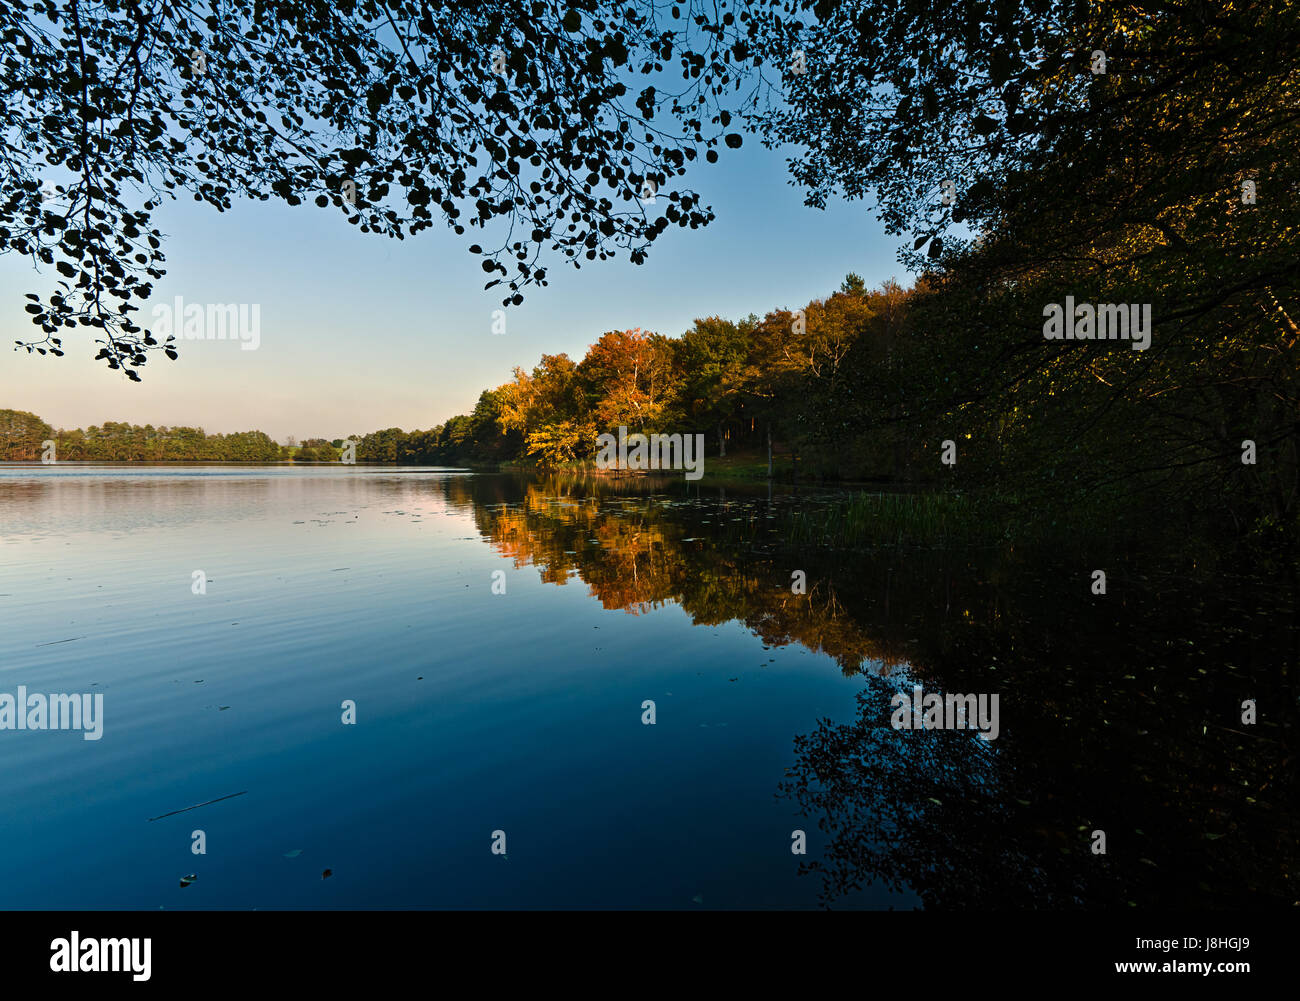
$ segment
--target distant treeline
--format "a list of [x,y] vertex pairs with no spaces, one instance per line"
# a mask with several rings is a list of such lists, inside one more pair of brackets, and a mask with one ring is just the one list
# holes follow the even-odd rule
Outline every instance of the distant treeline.
[[200,428],[155,426],[110,422],[84,429],[55,430],[34,413],[0,409],[0,458],[9,461],[39,461],[42,457],[46,440],[55,442],[53,457],[59,461],[234,461],[257,462],[276,461],[287,456],[287,451],[261,431],[208,435]]
[[53,458],[57,461],[117,462],[122,461],[159,462],[273,462],[277,461],[332,462],[341,460],[345,439],[305,438],[299,446],[292,438],[282,447],[261,430],[209,435],[202,428],[137,425],[112,421],[85,429],[57,430],[34,413],[0,408],[0,461],[41,461],[47,441],[54,442]]

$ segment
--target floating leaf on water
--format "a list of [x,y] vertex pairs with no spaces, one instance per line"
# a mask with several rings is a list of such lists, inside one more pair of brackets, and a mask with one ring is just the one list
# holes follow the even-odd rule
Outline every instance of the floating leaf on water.
[[301,855],[303,850],[299,849],[295,849],[289,852],[283,854],[285,858],[295,858]]
[[1204,837],[1208,840],[1218,840],[1225,835],[1219,834],[1206,833]]
[[332,874],[332,870],[327,868],[327,869],[323,870],[321,878],[324,879],[329,878]]
[[941,806],[944,804],[938,799],[933,797],[929,797],[929,801]]
[[698,894],[692,898],[692,902],[699,904],[704,904],[704,899],[702,894]]
[[179,884],[181,888],[187,887],[197,880],[196,874],[190,874],[181,878]]

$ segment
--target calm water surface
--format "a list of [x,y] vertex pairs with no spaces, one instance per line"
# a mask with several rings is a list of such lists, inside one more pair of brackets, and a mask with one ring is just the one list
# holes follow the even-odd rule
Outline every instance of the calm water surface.
[[[0,905],[11,908],[700,906],[747,907],[811,905],[817,894],[789,850],[797,811],[773,795],[792,753],[791,738],[821,716],[850,717],[861,684],[801,645],[770,649],[740,622],[722,620],[703,628],[668,594],[633,603],[595,598],[576,569],[539,568],[529,557],[523,497],[501,477],[476,494],[469,473],[431,469],[9,467],[0,472],[0,691],[104,693],[104,737],[93,743],[71,732],[1,732]],[[616,502],[577,544],[593,554],[615,553],[635,527]],[[158,821],[151,817],[238,792],[247,794]],[[880,892],[862,899],[877,906],[913,898]],[[506,831],[506,857],[490,853],[495,830]],[[206,832],[207,855],[190,852],[195,829]],[[356,725],[341,723],[345,698],[356,701]],[[207,574],[207,594],[192,594],[193,571]],[[484,520],[518,519],[491,538]],[[656,702],[656,725],[640,722],[646,699]],[[637,588],[635,557],[625,586]],[[492,593],[500,571],[506,594]]]
[[[797,553],[781,547],[772,527],[793,499],[671,483],[533,479],[414,468],[9,466],[0,467],[0,692],[103,693],[103,739],[87,742],[76,732],[0,731],[0,908],[682,908],[1219,905],[1294,899],[1283,860],[1294,857],[1293,796],[1275,785],[1286,744],[1279,721],[1295,704],[1283,662],[1294,653],[1294,594],[1246,575],[1216,590],[1149,579],[1145,568],[1111,563],[1110,602],[1089,595],[1086,571],[1004,553]],[[919,683],[928,691],[1001,692],[1001,736],[991,743],[965,733],[902,734],[888,726],[888,695]],[[1270,724],[1243,738],[1236,708],[1244,696],[1273,700]],[[1108,831],[1107,857],[1088,851],[1093,829]],[[807,856],[791,854],[792,831],[807,832]],[[807,574],[807,594],[791,593],[793,571]],[[493,831],[506,832],[506,855],[492,854]],[[643,701],[654,700],[656,724],[642,724]],[[355,701],[355,725],[343,725],[343,701]],[[194,572],[207,575],[207,594],[193,593]],[[190,851],[201,829],[207,854]]]

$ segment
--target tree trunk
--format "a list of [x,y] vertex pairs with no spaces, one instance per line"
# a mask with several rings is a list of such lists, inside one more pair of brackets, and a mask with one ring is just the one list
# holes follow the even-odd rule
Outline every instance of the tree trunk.
[[720,422],[718,426],[719,450],[719,458],[725,458],[726,454],[725,447],[725,439],[723,426]]

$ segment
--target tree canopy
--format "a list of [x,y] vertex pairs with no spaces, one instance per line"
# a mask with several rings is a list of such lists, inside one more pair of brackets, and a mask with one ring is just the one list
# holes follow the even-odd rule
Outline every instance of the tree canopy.
[[713,215],[680,180],[688,162],[742,142],[726,112],[713,112],[718,95],[733,85],[752,20],[723,3],[662,5],[644,0],[542,0],[514,5],[455,3],[431,5],[413,0],[223,0],[177,5],[158,0],[16,0],[0,8],[0,79],[4,91],[0,253],[13,252],[55,269],[61,280],[44,299],[32,292],[27,310],[45,337],[18,345],[59,356],[65,328],[90,327],[101,347],[97,356],[135,381],[152,351],[178,352],[132,319],[164,273],[163,237],[152,221],[163,200],[185,193],[224,212],[239,198],[313,204],[341,213],[361,230],[401,239],[442,222],[463,236],[478,227],[485,235],[468,249],[481,256],[489,287],[504,285],[504,304],[518,304],[526,286],[546,283],[548,253],[576,265],[622,253],[638,264],[666,228],[703,226]]

